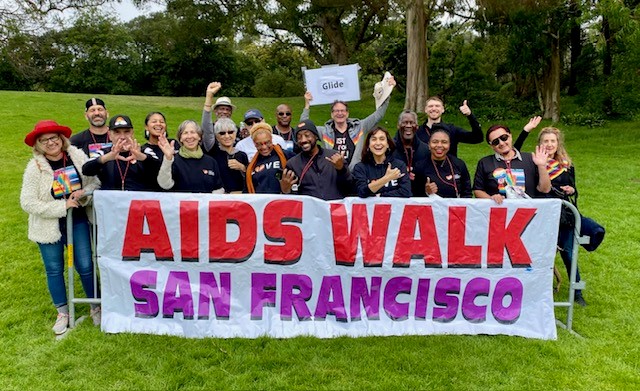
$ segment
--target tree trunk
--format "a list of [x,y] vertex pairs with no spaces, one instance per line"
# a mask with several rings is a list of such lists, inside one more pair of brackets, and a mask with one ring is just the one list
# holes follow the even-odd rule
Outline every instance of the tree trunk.
[[424,0],[407,0],[406,20],[407,30],[407,82],[405,104],[405,109],[411,110],[417,112],[423,111],[428,97],[428,85],[427,72],[428,56],[426,44],[426,29],[427,21]]
[[[612,74],[612,59],[613,33],[610,27],[609,19],[605,16],[602,21],[602,31],[604,40],[603,67],[604,84],[607,85]],[[612,98],[606,91],[603,98],[603,108],[605,113],[610,114],[613,110],[613,105]],[[608,89],[604,88],[607,92]]]
[[581,12],[577,0],[572,0],[570,4],[571,15],[570,46],[571,44],[570,63],[570,70],[568,92],[568,96],[574,96],[578,94],[577,83],[577,72],[578,74],[577,63],[581,54],[582,46],[582,41],[580,21]]
[[551,119],[554,123],[559,121],[560,113],[560,76],[561,72],[560,61],[560,49],[559,38],[556,36],[551,36],[551,48],[552,52],[546,67],[545,68],[542,82],[542,86],[543,118],[547,119]]
[[334,11],[330,11],[319,16],[318,20],[318,24],[322,29],[329,43],[330,49],[330,57],[335,64],[346,65],[350,56],[349,48],[345,38],[340,19],[339,13]]

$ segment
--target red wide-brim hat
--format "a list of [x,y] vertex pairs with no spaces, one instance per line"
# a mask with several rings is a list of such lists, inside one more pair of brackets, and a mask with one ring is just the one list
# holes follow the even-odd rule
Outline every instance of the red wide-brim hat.
[[34,128],[31,132],[27,134],[24,141],[28,146],[33,147],[40,136],[44,134],[51,133],[55,133],[63,135],[67,138],[71,137],[72,130],[66,126],[60,125],[56,122],[52,120],[42,120],[37,122]]

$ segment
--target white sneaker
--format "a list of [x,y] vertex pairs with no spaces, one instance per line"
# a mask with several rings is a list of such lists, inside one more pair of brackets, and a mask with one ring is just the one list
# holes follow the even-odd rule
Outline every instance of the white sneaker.
[[100,326],[101,324],[101,307],[99,306],[96,307],[90,310],[90,317],[92,318],[94,326]]
[[66,332],[67,330],[68,325],[69,321],[69,315],[64,313],[58,313],[56,321],[52,329],[56,335],[60,335]]

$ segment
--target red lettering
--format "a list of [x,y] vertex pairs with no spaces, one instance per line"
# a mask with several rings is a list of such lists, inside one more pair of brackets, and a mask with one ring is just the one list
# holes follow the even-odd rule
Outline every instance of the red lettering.
[[392,205],[384,204],[378,204],[374,206],[373,218],[374,224],[369,228],[367,208],[365,204],[353,204],[351,212],[351,231],[349,229],[345,204],[331,204],[331,220],[336,264],[350,266],[354,266],[358,243],[360,241],[362,249],[364,266],[382,266]]
[[462,206],[449,207],[448,256],[448,265],[452,267],[477,268],[481,267],[481,253],[482,247],[479,245],[466,245],[466,216],[467,208]]
[[507,225],[507,208],[491,208],[489,226],[487,258],[487,267],[502,267],[503,261],[504,249],[506,248],[512,267],[530,267],[532,262],[528,252],[521,239],[522,234],[535,215],[536,208],[518,208]]
[[[131,260],[138,261],[142,252],[149,253],[153,252],[157,260],[169,260],[173,261],[173,254],[168,234],[159,201],[155,200],[132,200],[130,204],[122,252],[122,256],[123,260]],[[148,233],[144,233],[145,220],[148,228]]]
[[[251,205],[247,203],[239,201],[211,201],[209,204],[209,254],[210,262],[223,262],[236,263],[246,261],[252,254],[255,248],[256,243],[257,229],[256,215]],[[227,234],[227,226],[230,224],[235,225],[239,231],[238,237],[233,241],[229,241]]]
[[198,201],[180,201],[180,224],[181,246],[181,257],[182,261],[198,261],[199,257],[199,248],[198,205],[199,205]]
[[283,200],[275,200],[266,205],[263,215],[263,229],[265,237],[270,241],[282,243],[284,245],[278,245],[264,244],[264,259],[265,263],[270,263],[287,265],[296,263],[301,257],[303,249],[303,234],[299,227],[292,225],[285,225],[285,222],[301,224],[302,220],[303,203],[301,201]]
[[[431,205],[406,205],[403,214],[398,234],[394,255],[393,267],[409,267],[412,259],[424,259],[425,267],[441,267],[441,257],[433,213]],[[416,227],[419,229],[420,239],[415,239]]]

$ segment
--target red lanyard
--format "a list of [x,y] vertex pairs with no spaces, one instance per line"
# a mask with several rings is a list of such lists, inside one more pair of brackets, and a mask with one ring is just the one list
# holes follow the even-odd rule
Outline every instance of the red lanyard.
[[460,198],[460,195],[458,190],[455,176],[455,172],[453,168],[453,166],[448,156],[446,156],[446,160],[449,166],[451,174],[452,180],[451,184],[443,178],[442,178],[433,158],[431,158],[434,169],[439,179],[444,183],[454,188],[456,194],[456,198]]
[[[91,131],[89,131],[90,135],[91,136],[94,143],[94,144],[98,144],[98,143],[94,135]],[[106,143],[109,143],[110,140],[108,132],[106,134]]]
[[125,188],[125,181],[128,170],[130,165],[130,161],[127,161],[127,164],[124,173],[123,173],[118,159],[116,159],[116,164],[118,168],[121,179],[121,188],[124,192]]
[[318,154],[317,152],[314,156],[313,155],[307,164],[306,164],[301,173],[298,184],[300,185],[301,184],[303,179],[307,172],[310,168],[315,158],[316,158]]

